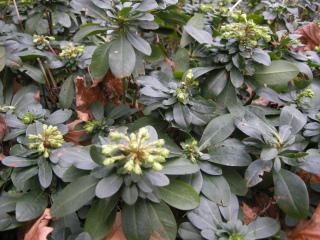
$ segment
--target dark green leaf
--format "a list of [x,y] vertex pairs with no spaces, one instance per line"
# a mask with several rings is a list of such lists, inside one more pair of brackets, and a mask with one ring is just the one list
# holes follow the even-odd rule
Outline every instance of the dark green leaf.
[[305,183],[295,174],[287,170],[282,169],[278,172],[274,171],[273,176],[275,188],[274,192],[275,198],[280,208],[287,214],[292,217],[297,218],[304,218],[308,215],[309,205],[309,198],[307,189]]
[[95,190],[98,180],[93,177],[89,175],[81,177],[73,182],[67,186],[60,192],[58,194],[52,206],[51,211],[52,216],[57,217],[62,217],[74,212],[83,206],[95,197]]
[[126,38],[122,35],[121,35],[119,39],[115,40],[111,43],[111,46],[109,52],[109,65],[112,72],[117,78],[122,78],[130,76],[133,71],[135,67],[136,61],[136,55],[133,48]]
[[199,197],[197,193],[193,188],[191,185],[187,184],[180,180],[171,180],[170,185],[160,188],[159,191],[161,197],[165,202],[174,207],[181,210],[188,210],[196,208],[200,202]]

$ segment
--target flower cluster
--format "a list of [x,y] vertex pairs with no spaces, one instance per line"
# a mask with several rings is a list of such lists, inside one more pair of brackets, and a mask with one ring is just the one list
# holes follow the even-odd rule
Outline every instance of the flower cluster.
[[175,93],[177,100],[181,103],[185,104],[188,102],[189,98],[189,94],[188,92],[191,87],[198,86],[199,84],[200,83],[192,78],[194,77],[192,71],[193,70],[189,70],[186,75],[185,79],[181,82],[180,86],[177,88]]
[[49,44],[51,42],[49,41],[54,41],[55,39],[55,37],[51,36],[37,35],[33,35],[33,42],[35,45],[43,47]]
[[104,161],[104,165],[110,165],[116,162],[120,162],[120,166],[124,173],[133,173],[138,175],[142,175],[143,168],[151,168],[156,171],[160,171],[163,167],[161,163],[165,162],[165,161],[169,154],[169,150],[163,147],[165,143],[163,139],[159,139],[154,141],[150,141],[150,134],[147,128],[140,128],[136,133],[132,133],[129,135],[116,131],[110,133],[109,137],[113,143],[102,145],[102,153],[107,157]]
[[62,46],[62,50],[59,56],[68,59],[75,59],[79,57],[83,54],[84,50],[84,46],[82,45],[76,46],[72,43],[70,43],[63,47]]
[[271,37],[269,33],[269,28],[264,26],[260,26],[256,24],[251,20],[247,20],[249,21],[239,22],[235,22],[226,24],[221,27],[222,36],[226,39],[235,39],[239,41],[241,45],[247,46],[251,46],[255,47],[258,45],[258,41],[262,39],[266,42],[270,42],[271,41]]
[[63,136],[56,126],[47,125],[43,125],[43,131],[41,134],[35,135],[31,134],[27,135],[29,142],[30,140],[29,147],[31,149],[37,149],[39,153],[43,153],[44,157],[47,158],[49,157],[49,150],[51,149],[55,149],[61,147],[64,142]]
[[197,141],[194,139],[191,140],[187,141],[188,142],[181,143],[181,145],[184,151],[188,157],[193,163],[197,163],[197,160],[204,154],[200,152],[198,148],[198,141]]
[[303,104],[303,100],[306,98],[310,98],[309,99],[314,97],[315,94],[313,90],[311,89],[305,89],[305,90],[301,92],[296,96],[296,100],[295,100],[298,105],[299,105]]

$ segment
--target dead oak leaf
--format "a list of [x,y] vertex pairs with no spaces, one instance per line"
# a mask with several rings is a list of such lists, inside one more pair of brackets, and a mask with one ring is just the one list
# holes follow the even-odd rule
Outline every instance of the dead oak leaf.
[[288,233],[287,238],[289,240],[319,240],[320,238],[320,204],[319,204],[310,220],[305,220],[300,222],[292,231]]
[[41,217],[34,222],[34,224],[29,228],[24,236],[23,240],[47,240],[47,236],[54,230],[52,227],[48,227],[48,225],[50,221],[52,218],[50,213],[50,209],[45,209],[45,210]]
[[82,120],[83,121],[87,121],[91,119],[91,116],[90,105],[96,102],[100,102],[103,103],[105,102],[105,98],[103,94],[102,88],[99,83],[94,83],[92,86],[88,87],[85,84],[84,78],[82,77],[77,77],[76,80],[76,110],[78,115],[78,119]]
[[306,51],[313,50],[318,46],[320,45],[320,27],[317,23],[313,22],[308,24],[303,27],[299,28],[295,33],[301,35],[300,40],[305,46],[298,48],[298,50]]

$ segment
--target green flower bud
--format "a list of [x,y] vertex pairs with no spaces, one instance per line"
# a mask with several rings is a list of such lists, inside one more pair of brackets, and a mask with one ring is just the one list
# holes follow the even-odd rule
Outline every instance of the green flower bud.
[[32,123],[34,122],[36,118],[35,115],[29,112],[25,113],[21,120],[23,123],[27,125]]
[[155,163],[154,162],[152,166],[153,170],[157,171],[161,171],[163,168],[163,167],[160,163],[156,162]]

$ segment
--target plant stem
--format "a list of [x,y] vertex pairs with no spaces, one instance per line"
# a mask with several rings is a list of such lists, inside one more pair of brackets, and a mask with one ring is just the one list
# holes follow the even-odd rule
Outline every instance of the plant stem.
[[14,8],[15,6],[15,11],[17,15],[18,20],[21,30],[24,31],[24,28],[22,22],[21,16],[19,12],[18,6],[17,5],[16,0],[13,0]]

